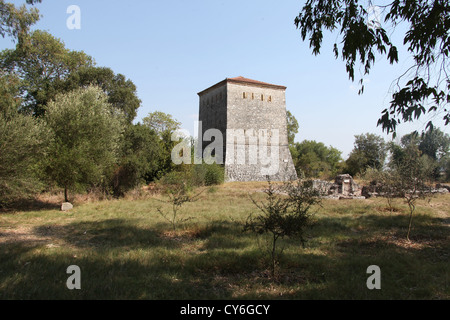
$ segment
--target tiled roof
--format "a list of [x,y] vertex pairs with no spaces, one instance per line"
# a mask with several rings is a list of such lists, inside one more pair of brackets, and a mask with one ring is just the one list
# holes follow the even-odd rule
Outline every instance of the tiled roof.
[[229,82],[232,83],[238,83],[256,86],[272,88],[285,90],[287,88],[284,86],[276,85],[247,78],[240,76],[238,77],[230,78],[226,78],[226,79],[206,89],[199,93],[197,94],[201,95],[206,92],[210,90],[223,85]]
[[267,86],[281,88],[286,89],[286,87],[278,85],[271,84],[255,80],[246,78],[241,76],[233,78],[227,78],[228,81],[233,82],[237,82],[250,84],[254,84],[263,86]]

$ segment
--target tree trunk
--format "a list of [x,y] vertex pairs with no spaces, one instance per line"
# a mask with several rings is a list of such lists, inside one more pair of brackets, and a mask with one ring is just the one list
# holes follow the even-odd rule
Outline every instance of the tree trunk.
[[273,237],[272,250],[271,257],[272,255],[272,267],[271,274],[272,272],[272,277],[275,277],[276,269],[276,265],[277,261],[276,256],[276,243],[278,238],[274,233]]
[[66,185],[64,188],[64,194],[65,202],[69,202],[68,199],[68,190]]
[[413,204],[411,205],[410,206],[410,217],[408,231],[407,236],[407,240],[410,241],[410,238],[409,238],[412,226],[413,214],[415,207]]

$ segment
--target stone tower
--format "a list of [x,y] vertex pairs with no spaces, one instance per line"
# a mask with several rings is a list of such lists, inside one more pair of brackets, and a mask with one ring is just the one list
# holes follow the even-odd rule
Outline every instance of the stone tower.
[[[297,178],[288,144],[285,95],[286,87],[253,80],[242,77],[228,78],[199,93],[200,100],[199,119],[201,125],[199,129],[199,136],[204,137],[206,132],[210,129],[217,129],[223,134],[223,162],[225,166],[225,181],[265,181],[269,175],[272,181],[283,181]],[[210,143],[203,141],[202,150]]]

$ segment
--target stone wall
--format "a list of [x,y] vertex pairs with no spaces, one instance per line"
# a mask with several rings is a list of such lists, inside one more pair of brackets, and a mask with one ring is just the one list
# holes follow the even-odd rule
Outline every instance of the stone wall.
[[[243,130],[246,137],[245,144],[236,140],[232,141],[226,138],[226,152],[227,156],[226,167],[226,177],[227,181],[266,181],[268,174],[273,181],[282,181],[293,179],[297,177],[288,145],[286,113],[285,90],[241,84],[228,83],[227,92],[227,130]],[[253,147],[264,153],[259,147],[261,143],[259,136],[266,134],[268,151],[264,154],[249,152]],[[229,160],[239,158],[237,149],[241,146],[247,150],[245,155],[246,163],[237,163]],[[271,148],[277,155],[276,159],[270,154]],[[262,158],[267,156],[267,160],[262,162]]]
[[355,182],[351,176],[347,174],[343,174],[336,177],[334,182],[330,182],[321,180],[313,180],[313,187],[320,192],[323,196],[328,198],[343,199],[366,199],[362,194],[362,188]]
[[[249,83],[238,83],[225,80],[199,94],[200,98],[200,108],[199,119],[202,123],[202,133],[211,128],[219,129],[223,133],[224,141],[225,169],[226,181],[265,181],[268,174],[273,181],[281,181],[298,178],[296,173],[288,145],[286,114],[285,87],[276,86],[268,86]],[[204,147],[210,142],[203,142]]]
[[[205,132],[209,129],[213,128],[219,130],[223,133],[227,132],[226,131],[227,125],[227,89],[226,84],[224,84],[206,92],[200,96],[199,121],[202,121],[202,126],[199,130],[199,134],[203,137]],[[202,150],[212,142],[207,141],[203,141]],[[223,153],[225,156],[225,134],[224,137],[224,148]],[[222,159],[222,163],[224,163],[224,159]]]

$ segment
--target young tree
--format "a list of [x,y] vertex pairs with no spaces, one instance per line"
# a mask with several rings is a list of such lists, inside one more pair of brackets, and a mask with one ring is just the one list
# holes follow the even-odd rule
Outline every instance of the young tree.
[[403,198],[408,205],[409,209],[409,224],[406,238],[409,242],[412,227],[413,215],[415,209],[415,205],[418,199],[427,197],[431,195],[430,187],[427,185],[430,175],[431,168],[426,162],[426,158],[421,156],[421,153],[417,146],[411,144],[405,148],[402,156],[394,166],[390,176],[392,191],[397,195]]
[[84,89],[80,89],[64,94],[58,94],[55,99],[48,104],[45,120],[53,132],[54,140],[50,147],[47,163],[47,173],[49,178],[60,186],[64,188],[65,201],[68,201],[68,189],[82,185],[91,185],[99,183],[105,178],[105,170],[114,165],[117,161],[119,141],[123,132],[124,124],[123,116],[107,102],[107,97],[100,88],[92,86]]
[[265,192],[267,198],[265,202],[259,202],[252,198],[250,198],[261,213],[255,216],[253,214],[249,216],[244,227],[244,231],[251,231],[258,234],[265,234],[267,233],[271,235],[271,248],[270,252],[271,264],[271,273],[274,277],[276,270],[282,251],[278,246],[278,240],[283,239],[287,237],[298,238],[303,246],[305,242],[304,235],[305,229],[311,222],[311,217],[310,210],[313,205],[320,203],[319,192],[312,187],[312,183],[306,181],[288,182],[280,187],[275,186],[269,179],[268,186]]
[[[333,49],[336,59],[342,57],[349,77],[353,82],[355,78],[355,64],[360,63],[364,70],[360,80],[361,87],[360,94],[364,93],[363,78],[369,74],[375,62],[377,54],[387,59],[391,65],[399,61],[397,46],[392,42],[402,30],[407,30],[403,37],[403,43],[412,57],[412,63],[402,76],[394,81],[395,85],[390,106],[384,110],[378,122],[386,132],[395,134],[398,123],[412,121],[426,115],[435,116],[442,114],[446,125],[450,122],[450,112],[448,108],[450,90],[449,71],[450,35],[448,31],[450,23],[450,4],[448,0],[395,0],[377,5],[376,1],[352,0],[338,0],[334,1],[308,0],[295,20],[295,24],[300,31],[303,41],[307,39],[314,54],[319,55],[325,30],[339,32]],[[433,128],[433,122],[429,121],[428,127]],[[407,28],[396,28],[403,24]]]
[[157,208],[158,213],[166,220],[171,224],[173,232],[175,232],[177,227],[180,223],[186,222],[192,219],[192,217],[180,217],[180,210],[185,204],[197,201],[202,193],[203,193],[204,189],[194,195],[190,195],[187,190],[185,183],[179,181],[179,182],[167,190],[168,198],[167,200],[159,200],[171,205],[171,212],[167,213],[160,207]]

